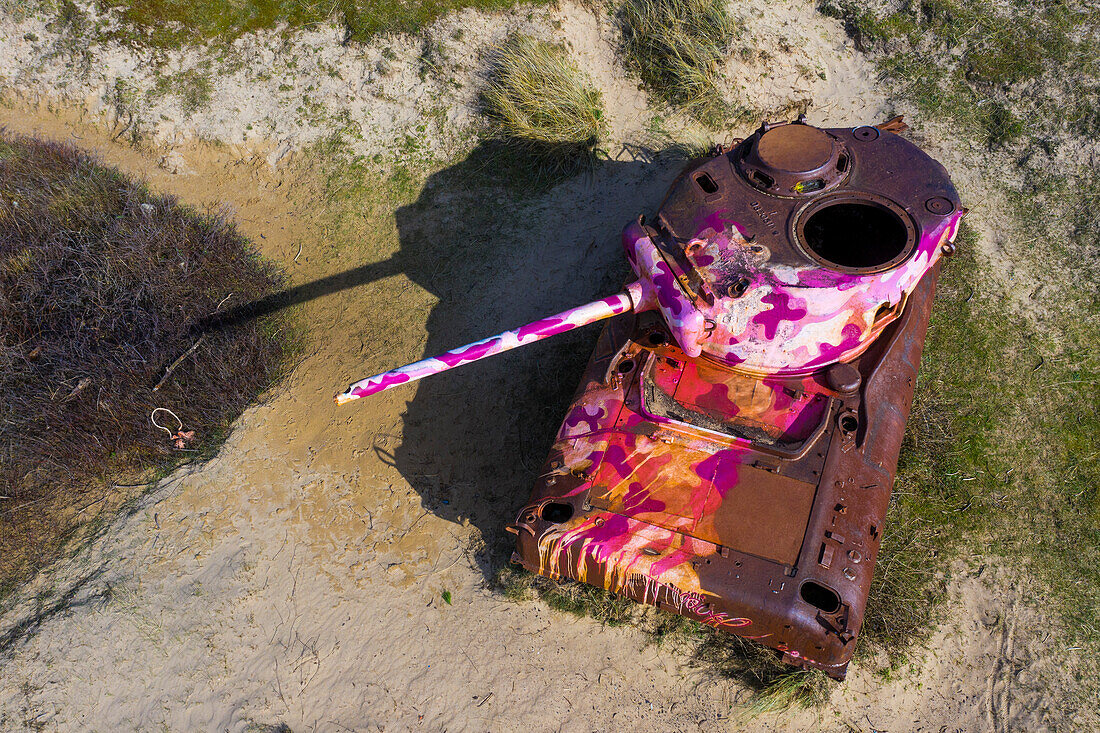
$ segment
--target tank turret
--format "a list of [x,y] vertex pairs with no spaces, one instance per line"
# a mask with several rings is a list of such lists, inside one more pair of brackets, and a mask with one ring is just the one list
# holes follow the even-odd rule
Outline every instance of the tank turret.
[[732,149],[683,175],[673,186],[653,226],[630,224],[623,233],[623,245],[636,272],[663,288],[656,304],[687,356],[703,356],[753,374],[804,375],[860,354],[902,310],[906,297],[952,243],[963,211],[945,169],[907,140],[874,127],[822,129],[798,123],[765,125]]

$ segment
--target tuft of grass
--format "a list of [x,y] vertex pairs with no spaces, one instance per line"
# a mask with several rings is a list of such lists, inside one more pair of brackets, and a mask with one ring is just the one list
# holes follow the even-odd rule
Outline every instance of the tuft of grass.
[[746,702],[742,703],[737,717],[742,721],[748,721],[765,714],[783,712],[795,706],[804,707],[813,707],[823,705],[830,697],[834,684],[825,673],[815,670],[788,669],[777,675],[774,680],[755,692]]
[[531,573],[523,569],[510,565],[499,569],[496,580],[505,596],[514,601],[525,601],[537,596],[553,609],[577,616],[588,616],[610,626],[619,626],[633,621],[641,608],[635,602],[615,595],[596,587],[566,579],[557,581]]
[[721,0],[627,0],[619,11],[623,37],[622,54],[625,62],[636,71],[647,88],[670,106],[681,108],[700,121],[716,127],[731,118],[733,111],[720,92],[721,67],[731,52],[733,40],[741,28]]
[[[147,189],[71,147],[7,134],[0,136],[0,395],[0,588],[54,559],[83,519],[122,508],[133,491],[183,462],[208,457],[224,438],[232,421],[285,371],[290,345],[283,322],[268,318],[201,333],[195,325],[216,312],[229,296],[244,301],[264,296],[279,286],[281,277],[255,254],[249,243],[220,216],[201,215]],[[157,417],[175,437],[151,425],[153,409],[166,407]]]
[[601,141],[608,133],[601,94],[570,58],[564,47],[523,36],[513,36],[495,51],[485,87],[481,93],[481,108],[488,121],[491,135],[511,148],[532,159],[541,168],[550,173],[569,173],[594,165]]
[[158,77],[153,90],[155,94],[171,94],[178,99],[185,115],[189,117],[209,104],[213,94],[213,84],[210,69],[193,68],[174,74]]
[[753,693],[742,705],[741,715],[750,718],[768,712],[774,712],[796,704],[807,707],[823,703],[828,697],[833,683],[824,673],[813,670],[802,670],[783,663],[779,653],[756,642],[693,622],[687,622],[688,637],[694,646],[693,657],[696,662],[747,687]]

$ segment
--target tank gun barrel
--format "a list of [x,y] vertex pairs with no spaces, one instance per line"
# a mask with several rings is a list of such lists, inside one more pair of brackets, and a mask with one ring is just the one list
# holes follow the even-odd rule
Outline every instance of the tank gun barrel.
[[500,334],[356,382],[334,398],[338,405],[488,357],[633,310],[637,312],[655,309],[659,311],[678,344],[690,358],[699,356],[706,337],[705,319],[677,283],[676,278],[639,220],[627,226],[623,233],[623,245],[629,260],[639,279],[627,286],[623,292],[579,306]]
[[642,303],[642,287],[640,283],[633,283],[620,293],[579,306],[490,337],[356,382],[335,397],[336,404],[341,404],[378,393],[396,386],[414,381],[551,337],[632,310]]

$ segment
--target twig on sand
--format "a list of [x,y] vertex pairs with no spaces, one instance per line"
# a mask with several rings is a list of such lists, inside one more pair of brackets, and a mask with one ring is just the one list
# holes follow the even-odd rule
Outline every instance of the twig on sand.
[[480,674],[480,670],[476,664],[466,651],[465,649],[460,649],[473,668]]
[[190,355],[195,352],[200,345],[204,342],[206,336],[203,333],[195,342],[192,346],[172,363],[166,370],[163,376],[153,388],[154,392],[158,391],[168,379],[178,366]]
[[402,534],[402,537],[406,536],[420,521],[422,519],[429,514],[429,510],[425,510],[415,521],[406,528]]

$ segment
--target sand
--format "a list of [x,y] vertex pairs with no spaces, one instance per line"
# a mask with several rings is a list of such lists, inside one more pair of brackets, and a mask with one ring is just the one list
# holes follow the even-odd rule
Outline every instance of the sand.
[[[154,83],[123,48],[94,53],[98,65],[83,75],[19,41],[35,21],[0,23],[0,78],[11,93],[0,125],[73,141],[162,191],[198,206],[228,206],[240,229],[297,284],[366,264],[358,287],[311,300],[297,312],[308,328],[306,353],[291,378],[240,418],[216,459],[172,474],[82,550],[44,573],[0,613],[0,729],[7,730],[348,730],[734,730],[923,731],[1089,729],[1097,711],[1065,709],[1072,656],[1028,593],[1029,580],[976,556],[951,567],[951,614],[899,674],[888,679],[857,663],[824,707],[739,720],[736,705],[748,692],[693,660],[689,649],[656,645],[636,627],[611,628],[551,610],[539,601],[510,602],[491,582],[509,548],[503,526],[525,499],[557,415],[532,398],[546,381],[574,381],[595,332],[522,351],[337,410],[330,397],[348,381],[604,294],[625,275],[616,241],[623,222],[655,207],[679,164],[651,156],[646,145],[654,108],[614,58],[611,25],[584,7],[565,2],[553,10],[482,16],[469,11],[446,17],[428,35],[451,49],[449,67],[420,78],[414,67],[422,41],[399,37],[361,49],[344,49],[329,29],[302,35],[274,55],[264,34],[240,41],[252,71],[221,77],[208,107],[187,117],[170,96],[140,107],[149,135],[139,149],[127,144],[105,93],[122,73],[136,85]],[[603,92],[613,130],[610,160],[591,176],[571,180],[532,200],[474,201],[462,190],[462,164],[435,173],[417,200],[379,218],[356,247],[333,244],[308,146],[332,133],[334,122],[301,118],[277,88],[256,86],[257,64],[268,64],[279,82],[303,89],[324,75],[333,81],[313,93],[363,126],[357,153],[391,152],[427,118],[421,157],[444,156],[469,144],[477,123],[472,105],[481,54],[515,26],[566,43]],[[730,96],[750,95],[776,111],[808,106],[810,122],[834,125],[879,121],[889,110],[871,65],[851,48],[839,26],[814,14],[810,3],[788,1],[744,11],[755,44],[800,49],[731,69]],[[455,252],[473,239],[477,253],[455,265]],[[277,61],[296,56],[302,63],[291,73]]]

